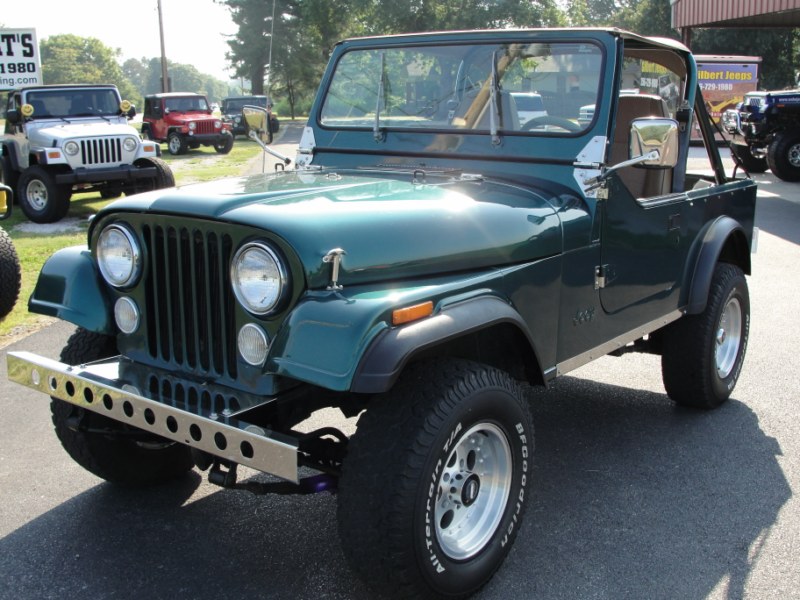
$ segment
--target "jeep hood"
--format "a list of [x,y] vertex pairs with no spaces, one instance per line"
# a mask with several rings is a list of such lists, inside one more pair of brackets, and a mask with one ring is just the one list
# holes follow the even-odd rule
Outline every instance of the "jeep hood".
[[129,125],[125,124],[93,121],[87,122],[74,121],[70,123],[55,124],[36,129],[27,133],[32,144],[47,146],[51,146],[54,140],[69,140],[69,139],[126,135],[138,137],[138,132]]
[[484,181],[453,182],[443,179],[435,183],[413,184],[411,172],[398,178],[299,172],[281,174],[252,176],[147,193],[116,201],[102,212],[142,211],[224,221],[263,229],[286,244],[301,259],[309,287],[318,288],[329,285],[331,266],[321,261],[330,250],[340,248],[345,251],[339,282],[348,285],[391,279],[395,280],[524,263],[562,252],[561,225],[555,210],[543,197],[517,187]]

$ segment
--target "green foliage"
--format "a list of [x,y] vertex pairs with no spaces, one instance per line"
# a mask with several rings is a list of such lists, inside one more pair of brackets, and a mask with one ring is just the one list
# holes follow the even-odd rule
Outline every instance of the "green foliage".
[[119,51],[110,49],[96,38],[84,38],[70,34],[63,34],[44,39],[40,44],[44,84],[112,83],[118,87],[122,96],[135,102],[138,95],[130,80],[126,78],[118,62]]

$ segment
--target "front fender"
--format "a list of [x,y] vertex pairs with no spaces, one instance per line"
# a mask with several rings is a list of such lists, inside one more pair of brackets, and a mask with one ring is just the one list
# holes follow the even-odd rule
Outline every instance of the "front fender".
[[43,266],[27,307],[30,312],[56,317],[97,333],[114,334],[116,330],[112,320],[112,301],[106,293],[87,246],[75,246],[59,250],[48,259]]

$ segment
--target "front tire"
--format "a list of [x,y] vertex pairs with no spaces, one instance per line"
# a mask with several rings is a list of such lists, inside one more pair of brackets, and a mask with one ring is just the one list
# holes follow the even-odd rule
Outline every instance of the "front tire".
[[28,219],[36,223],[52,223],[60,220],[68,213],[71,190],[70,186],[57,185],[51,173],[39,165],[33,165],[24,171],[19,178],[18,185],[17,202]]
[[796,130],[790,130],[776,136],[768,148],[767,158],[769,166],[775,176],[784,181],[793,182],[800,181],[800,131]]
[[352,569],[379,593],[401,597],[457,597],[475,592],[489,580],[506,556],[518,532],[528,499],[533,449],[533,434],[530,416],[521,387],[502,371],[465,360],[440,360],[412,365],[390,392],[371,401],[349,446],[339,485],[338,524],[344,553]]
[[0,228],[0,320],[8,315],[13,309],[19,296],[21,285],[21,270],[19,258],[12,241],[8,234],[4,229]]
[[764,173],[769,167],[766,158],[756,158],[752,153],[749,147],[736,144],[731,144],[730,150],[732,158],[736,164],[740,164],[747,173],[755,174]]
[[676,404],[689,407],[707,409],[716,408],[728,400],[738,380],[743,363],[749,334],[750,309],[748,286],[742,270],[737,266],[720,262],[716,267],[712,280],[705,310],[697,315],[684,316],[664,330],[662,361],[662,378],[668,395]]
[[223,136],[218,142],[214,144],[215,151],[219,154],[228,154],[232,149],[234,144],[234,140],[233,135],[228,134]]
[[169,134],[167,141],[168,146],[168,150],[171,155],[181,155],[186,153],[188,149],[188,145],[183,135],[175,132]]
[[[142,436],[131,436],[138,430],[128,427],[113,420],[56,398],[52,398],[51,405],[52,418],[57,436],[68,454],[82,467],[101,478],[113,483],[129,487],[143,487],[171,481],[187,473],[194,466],[189,448],[142,432]],[[72,365],[88,363],[117,355],[116,338],[78,328],[68,341],[61,353],[60,361]]]

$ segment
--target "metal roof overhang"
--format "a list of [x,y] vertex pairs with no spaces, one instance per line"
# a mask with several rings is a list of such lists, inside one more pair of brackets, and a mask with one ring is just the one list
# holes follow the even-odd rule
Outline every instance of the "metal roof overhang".
[[672,11],[672,27],[681,30],[688,28],[719,27],[741,28],[750,27],[800,27],[800,0],[670,0]]

